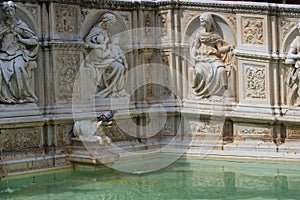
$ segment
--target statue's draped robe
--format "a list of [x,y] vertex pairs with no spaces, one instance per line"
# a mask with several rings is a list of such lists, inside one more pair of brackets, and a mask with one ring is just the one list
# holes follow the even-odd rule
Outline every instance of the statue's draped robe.
[[125,79],[124,75],[125,71],[124,63],[120,62],[120,59],[110,58],[105,56],[105,51],[109,51],[109,36],[107,31],[98,26],[94,26],[90,32],[85,39],[86,43],[88,41],[94,44],[101,45],[105,47],[104,49],[96,48],[91,51],[86,58],[85,62],[86,62],[85,66],[92,69],[93,76],[96,81],[97,89],[96,93],[96,97],[104,98],[114,96],[123,96],[120,93],[124,87]]
[[194,95],[198,98],[207,98],[213,96],[223,96],[224,91],[227,87],[227,75],[224,61],[227,59],[225,54],[221,54],[217,48],[217,43],[225,43],[221,36],[216,33],[212,32],[199,32],[196,36],[194,41],[192,45],[192,49],[193,57],[196,58],[195,71],[195,75],[192,87],[194,91]]
[[[7,23],[5,20],[1,22],[0,27],[0,33],[4,32],[4,33],[0,35],[1,40],[0,59],[0,102],[5,103],[29,103],[36,102],[38,99],[30,87],[29,82],[30,75],[32,68],[36,67],[36,63],[35,60],[38,48],[38,40],[33,31],[29,29],[25,23],[18,19],[16,19],[16,23],[12,24]],[[28,39],[34,41],[35,45],[27,45],[18,40],[18,36],[24,39]],[[13,26],[19,31],[7,33],[6,34],[5,29],[8,29]]]

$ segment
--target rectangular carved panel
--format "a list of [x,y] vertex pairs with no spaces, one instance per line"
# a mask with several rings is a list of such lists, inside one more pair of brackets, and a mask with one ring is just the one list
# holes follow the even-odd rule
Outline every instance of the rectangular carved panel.
[[8,129],[3,129],[1,130],[0,139],[0,146],[4,148],[2,149],[5,151],[13,151],[23,149],[34,148],[41,147],[43,142],[42,140],[42,136],[41,134],[42,130],[41,128],[37,128],[33,127],[35,128],[28,128]]
[[244,64],[244,74],[245,94],[245,98],[252,99],[266,99],[267,95],[266,88],[266,71],[264,66],[260,66],[254,65]]

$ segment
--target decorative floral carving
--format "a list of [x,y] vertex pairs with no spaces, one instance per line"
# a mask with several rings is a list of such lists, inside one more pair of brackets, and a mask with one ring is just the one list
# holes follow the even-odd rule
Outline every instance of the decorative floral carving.
[[59,99],[63,100],[67,100],[72,98],[73,88],[74,82],[79,66],[80,59],[78,54],[61,54],[57,56],[58,77],[58,95]]
[[263,35],[263,28],[264,24],[263,23],[263,19],[253,18],[242,18],[242,24],[243,32],[242,30],[243,39],[243,43],[246,44],[264,44]]
[[55,16],[56,28],[57,32],[62,33],[74,33],[76,30],[76,14],[77,10],[76,7],[68,6],[64,6],[60,5],[55,7]]
[[265,77],[266,79],[265,70],[266,69],[259,67],[247,67],[245,71],[246,84],[246,97],[251,98],[266,98],[266,88],[265,86],[266,82]]
[[291,21],[285,18],[283,18],[283,20],[282,18],[280,22],[281,34],[281,39],[284,39],[289,31],[295,26],[297,25],[297,22],[295,21]]

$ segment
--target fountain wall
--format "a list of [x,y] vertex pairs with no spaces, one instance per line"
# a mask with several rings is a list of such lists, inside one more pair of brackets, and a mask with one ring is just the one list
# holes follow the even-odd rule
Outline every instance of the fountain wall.
[[[8,172],[63,166],[69,163],[68,156],[75,142],[71,140],[74,121],[74,88],[80,88],[85,95],[89,95],[83,87],[88,79],[80,82],[80,87],[75,84],[87,54],[87,49],[84,40],[93,26],[104,13],[114,13],[118,22],[109,30],[113,36],[125,32],[131,37],[120,45],[125,52],[129,71],[139,66],[144,66],[138,75],[129,73],[124,87],[130,96],[130,102],[118,101],[112,104],[115,98],[102,99],[96,106],[96,111],[107,110],[110,104],[119,111],[118,118],[126,122],[129,116],[124,113],[129,110],[131,120],[140,125],[147,124],[149,109],[159,115],[162,106],[166,113],[166,122],[160,130],[152,130],[160,136],[173,135],[172,130],[177,128],[178,119],[182,117],[185,137],[197,136],[205,137],[215,130],[222,133],[212,149],[216,155],[230,155],[234,152],[241,156],[249,156],[254,155],[266,157],[299,158],[300,118],[300,109],[292,97],[292,89],[287,84],[291,67],[285,64],[286,56],[292,42],[298,34],[297,24],[299,20],[300,6],[266,3],[208,1],[204,2],[192,1],[112,1],[73,0],[45,1],[14,1],[17,5],[16,16],[26,23],[38,37],[39,45],[36,60],[36,68],[32,69],[30,84],[39,100],[35,103],[1,103],[0,124],[0,146],[2,150],[1,160],[5,163]],[[190,57],[191,42],[197,33],[199,26],[199,16],[204,13],[211,14],[224,40],[232,46],[233,56],[225,99],[221,98],[194,98],[192,88],[193,62]],[[114,141],[133,140],[140,137],[138,130],[131,130],[129,126],[127,131],[114,130],[111,136]],[[200,144],[195,144],[195,148],[189,152],[197,155]],[[87,117],[79,111],[75,117]],[[0,20],[4,19],[3,10],[0,11]],[[136,88],[140,80],[143,84]],[[249,150],[255,152],[249,154]]]

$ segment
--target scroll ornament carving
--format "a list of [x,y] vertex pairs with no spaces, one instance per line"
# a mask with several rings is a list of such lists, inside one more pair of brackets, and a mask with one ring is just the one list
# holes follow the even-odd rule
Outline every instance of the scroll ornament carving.
[[263,37],[263,19],[251,18],[243,18],[243,25],[242,23],[243,29],[243,33],[242,31],[243,37],[243,43],[246,44],[264,44]]
[[200,16],[200,30],[196,35],[191,45],[190,49],[190,53],[192,58],[195,62],[194,69],[193,86],[192,84],[194,99],[203,99],[208,98],[214,96],[222,97],[224,93],[228,86],[228,77],[230,74],[231,69],[232,53],[233,47],[227,44],[220,35],[217,28],[213,18],[209,13],[205,13]]
[[73,33],[75,32],[76,22],[76,8],[74,7],[57,6],[55,10],[56,10],[55,15],[56,29],[58,33]]
[[16,5],[11,1],[2,3],[2,9],[6,17],[0,24],[0,37],[1,41],[0,64],[0,102],[3,103],[15,104],[24,103],[30,103],[37,102],[38,99],[30,86],[30,81],[32,77],[32,71],[36,66],[36,60],[38,49],[38,39],[35,33],[20,19],[15,17]]
[[58,56],[57,60],[58,70],[58,80],[59,84],[58,85],[59,95],[59,99],[67,100],[72,98],[74,81],[76,77],[76,75],[78,71],[78,64],[80,60],[78,55],[67,54],[63,54],[59,56]]
[[266,98],[266,91],[265,82],[266,84],[265,77],[265,69],[264,69],[257,67],[249,67],[247,68],[246,69],[246,79],[247,83],[246,90],[246,97],[251,98]]
[[[300,57],[300,36],[296,36],[296,37],[292,42],[290,46],[290,48],[287,55],[287,58],[284,63],[290,66],[290,71],[287,82],[288,86],[290,87],[289,102],[290,105],[300,106]],[[298,28],[299,33],[300,31],[300,21],[297,26]]]
[[99,20],[92,28],[86,37],[85,42],[88,47],[90,52],[85,59],[85,67],[90,69],[92,73],[92,78],[96,86],[97,86],[96,97],[102,98],[113,97],[121,97],[128,96],[124,89],[125,79],[125,74],[127,70],[128,66],[126,59],[119,45],[119,37],[111,37],[108,28],[114,24],[117,20],[115,15],[110,13],[106,13],[101,16]]

